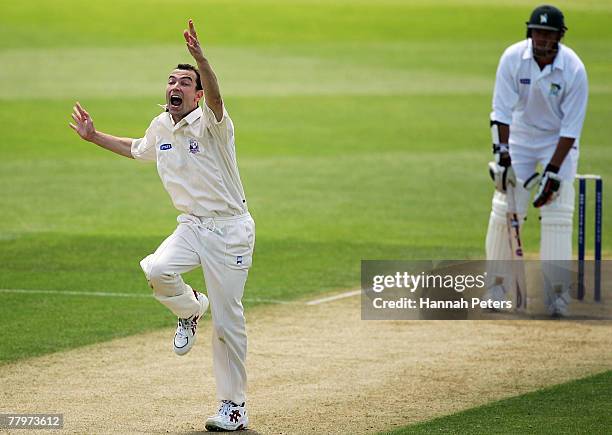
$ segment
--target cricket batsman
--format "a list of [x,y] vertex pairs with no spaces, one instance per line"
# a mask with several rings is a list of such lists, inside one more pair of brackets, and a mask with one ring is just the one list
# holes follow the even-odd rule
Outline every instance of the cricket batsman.
[[[208,430],[234,431],[246,428],[248,424],[245,393],[247,380],[245,365],[247,342],[242,300],[245,283],[251,263],[255,240],[255,224],[249,213],[237,165],[233,123],[223,103],[216,77],[200,45],[193,23],[191,19],[184,33],[187,49],[198,65],[180,64],[169,74],[166,90],[166,104],[162,113],[153,119],[142,138],[135,139],[113,136],[95,129],[91,115],[77,102],[69,125],[83,139],[123,156],[145,161],[155,161],[160,178],[174,205],[180,212],[176,229],[153,253],[142,260],[140,264],[156,298],[179,318],[173,341],[174,352],[179,355],[187,354],[195,343],[198,323],[207,311],[210,302],[213,328],[212,353],[218,399],[221,403],[218,413],[207,420],[205,425]],[[183,281],[181,274],[198,267],[202,267],[208,296],[196,291]],[[200,107],[199,103],[203,96],[205,103]]]
[[[502,55],[497,69],[490,122],[494,137],[493,150],[495,159],[490,170],[496,189],[494,194],[486,239],[486,260],[507,260],[511,258],[505,214],[507,207],[506,193],[508,186],[513,186],[514,196],[521,224],[526,217],[531,186],[536,190],[532,205],[540,210],[541,222],[540,258],[544,261],[572,259],[572,237],[574,202],[574,189],[573,184],[577,169],[580,137],[587,105],[588,87],[585,67],[575,52],[560,42],[567,30],[562,12],[554,6],[544,5],[534,9],[527,23],[527,38],[508,47]],[[564,316],[569,302],[569,281],[565,279],[555,282],[554,273],[549,274],[544,270],[545,303],[551,316]],[[503,266],[490,266],[489,279],[488,297],[497,300],[506,299],[510,280]],[[541,176],[535,172],[538,164],[545,168]],[[544,262],[544,269],[550,265]],[[546,278],[552,276],[553,282]]]

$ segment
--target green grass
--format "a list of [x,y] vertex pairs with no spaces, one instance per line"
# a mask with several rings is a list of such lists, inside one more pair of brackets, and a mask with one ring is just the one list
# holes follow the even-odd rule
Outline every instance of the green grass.
[[[78,99],[89,109],[99,130],[134,137],[142,135],[162,100],[166,74],[174,64],[190,60],[180,38],[187,17],[194,17],[203,43],[218,74],[227,107],[236,125],[239,166],[257,229],[256,255],[245,293],[248,307],[263,299],[289,299],[358,286],[360,259],[482,258],[492,187],[485,170],[489,155],[488,115],[496,63],[503,48],[524,36],[523,23],[533,5],[499,6],[476,0],[435,2],[370,1],[229,1],[169,3],[149,0],[93,3],[42,0],[37,2],[3,4],[0,13],[0,202],[0,289],[94,291],[150,293],[137,263],[174,230],[176,213],[160,183],[154,167],[115,156],[78,139],[67,126],[72,105]],[[173,323],[166,309],[153,300],[0,293],[0,363],[161,327]],[[562,2],[568,21],[567,43],[578,51],[588,68],[591,91],[579,171],[612,175],[609,147],[612,86],[612,8],[605,1]],[[533,211],[524,237],[528,251],[537,251],[538,231]],[[199,288],[203,286],[200,271],[186,277]],[[612,214],[604,212],[604,228],[612,226]],[[612,200],[612,190],[605,188],[604,204]],[[611,252],[612,239],[604,237],[605,251]]]
[[612,426],[612,370],[597,375],[496,402],[422,423],[405,427],[388,433],[389,435],[448,434],[580,434],[602,434],[609,433]]

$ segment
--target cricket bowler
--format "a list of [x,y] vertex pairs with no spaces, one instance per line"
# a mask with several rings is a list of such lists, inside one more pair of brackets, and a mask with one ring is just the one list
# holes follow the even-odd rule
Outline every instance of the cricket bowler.
[[[96,130],[88,112],[77,102],[69,125],[83,139],[123,156],[145,161],[155,161],[160,178],[174,205],[180,212],[177,228],[153,253],[142,260],[140,264],[157,300],[170,309],[179,319],[173,343],[176,355],[186,355],[194,345],[198,323],[210,305],[212,316],[212,343],[213,365],[220,407],[217,414],[207,419],[205,429],[229,431],[244,429],[248,424],[245,393],[247,378],[245,366],[247,339],[242,298],[255,244],[255,224],[249,213],[237,165],[233,123],[223,103],[216,77],[200,45],[193,23],[191,19],[184,33],[187,49],[198,65],[180,64],[168,76],[165,111],[152,120],[144,136],[138,139],[118,137]],[[202,267],[208,296],[196,291],[183,281],[181,274],[198,267]],[[200,107],[202,96],[206,102]]]
[[[572,228],[574,205],[574,180],[577,169],[580,137],[587,105],[588,87],[585,67],[575,52],[561,42],[567,30],[563,13],[554,6],[544,5],[534,9],[527,23],[527,38],[506,49],[498,63],[490,121],[494,136],[493,151],[495,158],[490,170],[496,189],[493,198],[486,240],[486,260],[509,260],[510,256],[507,225],[505,217],[507,206],[506,188],[512,186],[520,223],[525,220],[532,184],[536,190],[532,205],[540,210],[541,222],[540,260],[572,260]],[[569,301],[569,280],[546,270],[550,262],[543,264],[544,278],[544,298],[549,314],[555,317],[566,315]],[[506,299],[509,278],[501,266],[489,266],[499,270],[489,270],[490,283],[487,297],[497,300]],[[540,177],[536,172],[537,164],[545,168]]]

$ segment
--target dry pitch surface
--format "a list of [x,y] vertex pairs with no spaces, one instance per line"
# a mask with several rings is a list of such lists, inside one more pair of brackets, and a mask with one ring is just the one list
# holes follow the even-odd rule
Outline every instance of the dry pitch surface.
[[[249,332],[249,408],[252,433],[290,434],[299,433],[355,433],[374,432],[420,421],[584,376],[611,369],[612,322],[542,321],[361,321],[359,297],[354,297],[308,307],[303,302],[254,308],[247,313]],[[199,341],[188,356],[176,357],[171,348],[172,328],[0,366],[1,401],[3,412],[64,413],[65,431],[78,433],[131,432],[191,432],[203,430],[205,417],[217,408],[210,353],[210,322],[200,329]]]

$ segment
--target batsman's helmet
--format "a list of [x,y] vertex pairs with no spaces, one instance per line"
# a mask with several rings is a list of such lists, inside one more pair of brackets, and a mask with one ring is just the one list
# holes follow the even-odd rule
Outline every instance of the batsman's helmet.
[[527,37],[531,37],[531,29],[538,29],[555,31],[559,32],[561,37],[562,37],[567,29],[564,22],[564,14],[557,8],[550,5],[542,5],[534,9],[528,22],[526,22],[527,26]]

